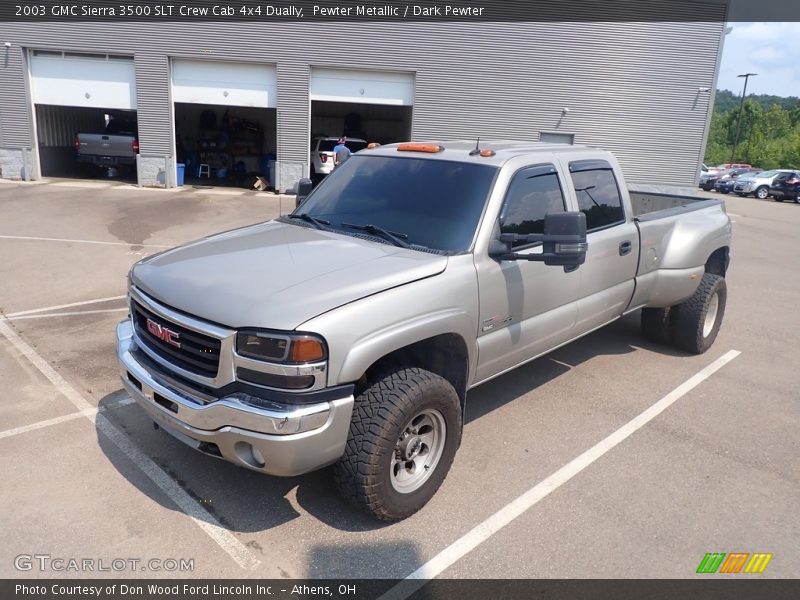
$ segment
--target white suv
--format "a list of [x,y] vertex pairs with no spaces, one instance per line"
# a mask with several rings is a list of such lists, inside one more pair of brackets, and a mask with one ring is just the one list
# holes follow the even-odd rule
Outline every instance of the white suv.
[[[339,137],[316,137],[312,139],[311,148],[310,175],[313,182],[316,183],[324,177],[332,172],[334,165],[334,157],[333,148],[338,144]],[[346,138],[346,145],[353,154],[367,147],[367,143],[365,140],[357,138]]]

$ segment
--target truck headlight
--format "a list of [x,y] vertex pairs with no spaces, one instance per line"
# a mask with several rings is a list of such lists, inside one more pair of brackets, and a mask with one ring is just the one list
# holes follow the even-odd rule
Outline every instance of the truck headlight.
[[327,351],[325,343],[320,337],[309,334],[279,333],[263,330],[242,330],[237,333],[236,344],[236,351],[240,356],[269,362],[287,364],[298,364],[321,361],[327,358]]

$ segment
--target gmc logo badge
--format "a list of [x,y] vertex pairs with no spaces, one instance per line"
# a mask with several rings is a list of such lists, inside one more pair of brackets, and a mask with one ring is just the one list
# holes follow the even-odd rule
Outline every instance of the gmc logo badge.
[[148,317],[146,321],[148,331],[157,338],[177,348],[182,347],[179,341],[180,337],[180,334],[165,327],[153,321]]

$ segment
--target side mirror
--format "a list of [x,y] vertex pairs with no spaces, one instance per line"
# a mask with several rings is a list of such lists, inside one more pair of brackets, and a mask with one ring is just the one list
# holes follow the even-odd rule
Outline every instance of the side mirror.
[[[502,260],[517,260],[540,261],[549,266],[565,266],[576,267],[584,263],[588,245],[586,239],[586,215],[581,212],[559,212],[545,215],[544,234],[501,234],[499,239],[493,240],[489,248],[490,256]],[[543,252],[539,254],[529,253],[515,253],[510,249],[515,242],[532,243],[542,242]]]
[[311,180],[312,179],[304,178],[299,180],[297,186],[296,207],[299,207],[302,202],[308,197],[311,192],[313,188],[313,184]]

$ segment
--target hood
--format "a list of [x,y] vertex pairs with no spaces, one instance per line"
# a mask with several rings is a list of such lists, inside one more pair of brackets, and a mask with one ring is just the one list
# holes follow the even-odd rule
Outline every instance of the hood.
[[381,291],[442,273],[448,263],[446,257],[406,249],[336,233],[274,221],[215,235],[147,258],[137,264],[131,272],[131,282],[148,295],[169,306],[194,316],[233,328],[252,327],[292,330],[311,318],[335,308]]

